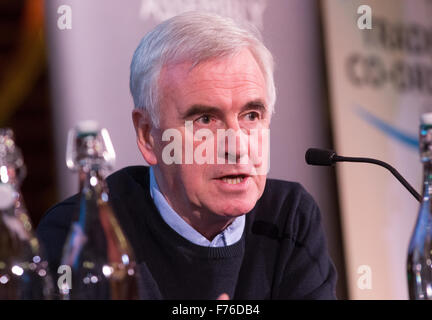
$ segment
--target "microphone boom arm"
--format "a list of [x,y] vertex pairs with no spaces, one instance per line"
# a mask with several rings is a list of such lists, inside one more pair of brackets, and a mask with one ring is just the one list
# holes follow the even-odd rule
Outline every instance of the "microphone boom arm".
[[349,157],[339,156],[335,154],[332,158],[333,161],[338,162],[358,162],[369,163],[381,166],[387,169],[392,173],[395,178],[399,180],[414,197],[420,202],[422,198],[420,194],[412,187],[406,179],[405,180],[396,169],[387,163],[382,161],[370,158],[353,157]]
[[314,148],[309,148],[305,154],[305,159],[306,163],[310,165],[325,166],[332,166],[336,162],[353,162],[368,163],[378,165],[383,167],[390,171],[397,180],[421,203],[422,197],[402,176],[396,169],[387,163],[383,161],[375,159],[370,158],[356,157],[346,157],[337,155],[335,151],[331,150]]

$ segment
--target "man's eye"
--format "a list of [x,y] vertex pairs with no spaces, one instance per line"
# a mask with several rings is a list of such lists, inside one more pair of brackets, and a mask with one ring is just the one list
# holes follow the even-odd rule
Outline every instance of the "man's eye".
[[210,123],[212,119],[212,117],[208,115],[203,115],[201,116],[195,120],[197,122],[203,124],[210,124]]
[[255,112],[250,112],[246,115],[246,119],[250,121],[254,121],[258,119],[259,117],[259,113]]

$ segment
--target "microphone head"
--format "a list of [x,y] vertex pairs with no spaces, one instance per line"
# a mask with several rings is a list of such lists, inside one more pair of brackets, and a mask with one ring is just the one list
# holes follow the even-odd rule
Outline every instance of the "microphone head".
[[331,150],[313,148],[309,148],[306,153],[305,156],[306,163],[310,165],[327,166],[333,165],[335,159],[334,158],[336,154],[337,153]]

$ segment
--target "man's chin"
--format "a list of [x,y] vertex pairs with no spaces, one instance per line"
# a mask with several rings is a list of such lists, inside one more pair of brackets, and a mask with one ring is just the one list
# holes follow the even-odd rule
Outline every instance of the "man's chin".
[[252,205],[249,201],[249,203],[241,204],[236,203],[234,204],[226,203],[225,202],[223,206],[218,208],[214,211],[217,215],[221,216],[230,217],[236,217],[244,215],[252,210],[255,205],[256,201]]

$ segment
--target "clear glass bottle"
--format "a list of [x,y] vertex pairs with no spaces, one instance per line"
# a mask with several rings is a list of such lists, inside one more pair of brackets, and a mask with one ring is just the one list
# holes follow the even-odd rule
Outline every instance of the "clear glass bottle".
[[15,144],[12,129],[0,129],[0,299],[48,299],[52,297],[54,287],[49,273],[48,264],[44,257],[40,244],[35,234],[20,191],[20,185],[25,175],[25,167],[20,150]]
[[121,228],[109,203],[108,189],[104,177],[104,171],[112,168],[115,157],[114,149],[106,129],[99,129],[98,123],[91,121],[85,121],[78,124],[75,129],[70,130],[68,137],[66,161],[70,169],[78,172],[79,176],[80,200],[80,207],[72,223],[71,229],[63,251],[62,265],[70,267],[72,272],[71,288],[67,281],[62,284],[60,292],[64,299],[138,299],[138,288],[136,268],[133,251],[124,233]]
[[409,298],[413,300],[432,300],[432,205],[431,201],[432,191],[432,113],[427,113],[422,115],[421,119],[419,139],[420,137],[420,155],[423,166],[423,186],[422,199],[415,227],[410,241],[407,262],[407,274],[409,294]]

